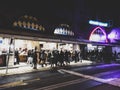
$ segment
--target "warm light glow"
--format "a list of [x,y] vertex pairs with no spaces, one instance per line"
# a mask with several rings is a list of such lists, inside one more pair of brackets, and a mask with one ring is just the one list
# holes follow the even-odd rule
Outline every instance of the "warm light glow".
[[32,30],[36,30],[45,31],[45,28],[41,25],[39,25],[37,18],[30,16],[26,15],[24,16],[23,16],[19,18],[18,17],[18,21],[17,19],[14,23],[13,21],[13,26],[16,27],[18,27]]
[[59,43],[58,48],[59,52],[62,48],[62,50],[70,50],[68,51],[73,50],[73,44],[66,44],[60,45],[63,43]]
[[45,42],[40,41],[39,44],[43,44],[43,45],[42,49],[47,50],[52,50],[57,49],[56,44],[57,43]]

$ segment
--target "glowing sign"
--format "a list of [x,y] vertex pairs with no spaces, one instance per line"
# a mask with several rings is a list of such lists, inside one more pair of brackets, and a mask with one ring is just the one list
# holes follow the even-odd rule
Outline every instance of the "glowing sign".
[[74,35],[74,33],[73,32],[63,28],[57,28],[54,30],[54,34],[65,35],[75,36]]
[[108,27],[108,23],[99,22],[97,21],[89,20],[89,24],[101,26]]
[[115,42],[120,41],[120,28],[114,28],[114,30],[113,28],[109,34],[108,33],[108,38],[110,41],[111,42]]
[[94,29],[93,30],[90,35],[89,38],[90,41],[105,42],[107,42],[107,36],[105,32],[102,28],[98,27],[97,27]]

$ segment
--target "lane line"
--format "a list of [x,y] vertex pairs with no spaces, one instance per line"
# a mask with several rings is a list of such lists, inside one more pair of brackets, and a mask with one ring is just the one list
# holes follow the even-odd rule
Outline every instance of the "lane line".
[[34,78],[36,79],[24,80],[22,81],[26,83],[37,81],[41,79],[39,78]]
[[0,84],[0,88],[7,88],[19,86],[24,85],[28,85],[29,82],[32,82],[40,80],[40,78],[34,78],[36,79],[24,80],[23,80],[12,82],[1,85]]
[[18,86],[22,85],[26,85],[26,83],[25,83],[21,80],[19,81],[11,82],[6,84],[0,85],[0,88],[6,88]]

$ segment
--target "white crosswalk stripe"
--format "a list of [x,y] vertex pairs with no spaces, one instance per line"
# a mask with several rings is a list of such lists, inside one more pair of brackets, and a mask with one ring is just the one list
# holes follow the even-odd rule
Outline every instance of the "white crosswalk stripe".
[[89,75],[87,75],[80,73],[68,70],[62,69],[61,70],[61,71],[74,75],[79,76],[84,78],[93,80],[103,83],[110,84],[111,85],[120,87],[120,78],[114,78],[110,79],[112,78],[108,79],[104,79],[93,76]]

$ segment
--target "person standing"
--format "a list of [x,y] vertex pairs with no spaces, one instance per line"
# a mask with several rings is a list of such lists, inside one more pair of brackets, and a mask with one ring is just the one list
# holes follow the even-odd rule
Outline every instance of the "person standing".
[[42,67],[44,67],[44,63],[47,67],[46,61],[47,57],[47,53],[46,55],[45,50],[42,50],[39,54],[40,58],[39,56],[40,62]]
[[33,64],[33,55],[32,57],[33,50],[28,50],[27,59],[27,64]]
[[15,54],[15,59],[14,64],[19,64],[20,61],[18,49],[16,47]]
[[33,69],[37,69],[37,47],[35,47],[35,50],[33,52]]

